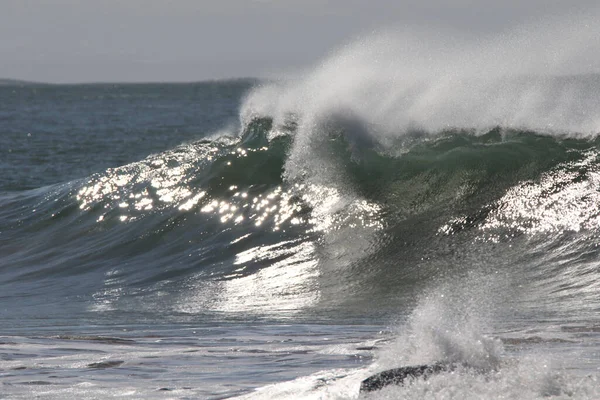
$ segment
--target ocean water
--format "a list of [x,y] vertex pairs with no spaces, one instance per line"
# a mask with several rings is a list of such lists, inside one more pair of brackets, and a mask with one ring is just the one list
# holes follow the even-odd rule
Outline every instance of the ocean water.
[[[406,32],[385,33],[346,46],[299,79],[283,81],[238,80],[179,84],[12,85],[0,86],[0,393],[2,399],[215,399],[237,397],[247,399],[596,399],[600,398],[600,140],[600,75],[568,70],[589,56],[587,36],[589,27],[552,46],[569,49],[568,57],[543,58],[543,41],[514,38],[473,43],[432,41],[430,47]],[[360,380],[384,369],[442,361],[461,364],[457,370],[359,396]]]

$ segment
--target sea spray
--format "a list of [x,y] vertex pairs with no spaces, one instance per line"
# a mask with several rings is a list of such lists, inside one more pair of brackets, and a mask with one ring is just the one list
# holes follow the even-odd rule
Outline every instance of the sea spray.
[[598,27],[593,21],[597,11],[589,15],[535,24],[499,36],[468,39],[454,32],[433,33],[410,28],[375,34],[341,48],[310,72],[298,79],[260,86],[248,95],[241,109],[241,121],[248,121],[257,116],[273,117],[275,127],[284,125],[291,120],[299,127],[286,166],[286,178],[292,179],[307,175],[319,181],[332,181],[336,168],[315,160],[326,146],[328,132],[337,124],[352,143],[379,144],[383,149],[394,150],[398,138],[415,131],[434,133],[451,128],[468,129],[481,133],[495,126],[559,134],[595,136],[600,130],[600,100],[596,94],[600,88],[600,78],[576,74],[598,72]]
[[461,365],[483,371],[490,371],[499,367],[503,352],[502,342],[488,334],[494,329],[492,325],[496,310],[502,307],[503,291],[497,290],[503,286],[503,276],[496,274],[488,275],[474,268],[464,276],[458,275],[447,278],[438,277],[432,280],[430,287],[420,298],[416,306],[406,320],[399,326],[398,339],[378,353],[379,357],[377,363],[380,368],[392,368],[397,366],[430,364],[438,362]]

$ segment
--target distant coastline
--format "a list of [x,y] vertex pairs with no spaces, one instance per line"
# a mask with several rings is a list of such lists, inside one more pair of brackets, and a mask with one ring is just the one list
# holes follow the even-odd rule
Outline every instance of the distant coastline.
[[[258,77],[245,77],[240,77],[218,78],[213,79],[209,78],[196,80],[184,81],[170,80],[160,81],[100,81],[78,82],[50,82],[34,81],[6,78],[0,78],[0,86],[54,86],[107,85],[187,85],[232,82],[270,83],[294,80],[296,78],[280,78]],[[592,72],[588,73],[579,73],[551,75],[539,75],[527,74],[511,76],[510,79],[525,79],[552,78],[560,80],[585,79],[596,79],[600,80],[600,72]]]
[[193,81],[148,81],[150,82],[136,81],[131,82],[123,81],[102,81],[55,83],[22,80],[16,79],[0,78],[0,86],[45,86],[64,85],[68,86],[87,85],[160,85],[164,84],[171,85],[202,84],[211,83],[234,82],[249,82],[268,81],[268,79],[251,77],[236,77],[232,78],[212,79]]
[[26,86],[33,85],[47,85],[47,83],[29,81],[13,79],[4,79],[0,78],[0,86],[23,86],[28,85]]

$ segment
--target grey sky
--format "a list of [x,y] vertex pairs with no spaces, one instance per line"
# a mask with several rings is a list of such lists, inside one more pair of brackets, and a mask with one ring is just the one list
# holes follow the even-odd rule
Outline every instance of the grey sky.
[[17,0],[0,0],[0,77],[53,82],[126,81],[193,81],[228,77],[263,76],[282,73],[311,65],[335,48],[363,34],[386,27],[410,24],[433,29],[437,27],[458,29],[469,35],[482,35],[509,29],[513,26],[541,18],[547,14],[556,15],[567,14],[594,6],[598,0],[507,0],[503,1],[449,0],[302,0]]

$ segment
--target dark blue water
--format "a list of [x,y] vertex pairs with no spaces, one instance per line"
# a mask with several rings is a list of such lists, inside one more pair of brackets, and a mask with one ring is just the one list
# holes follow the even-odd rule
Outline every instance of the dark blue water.
[[0,89],[2,135],[0,145],[2,152],[0,160],[4,173],[0,182],[0,188],[7,190],[31,189],[52,184],[66,182],[142,159],[150,154],[167,150],[185,142],[189,142],[239,124],[238,111],[242,93],[252,85],[252,81],[236,81],[227,83],[210,83],[171,85],[150,84],[142,85],[85,85],[63,86],[42,85],[24,86],[5,86]]

